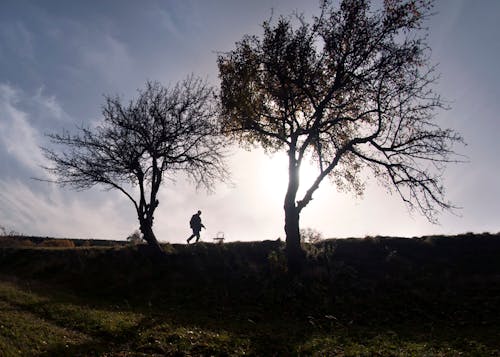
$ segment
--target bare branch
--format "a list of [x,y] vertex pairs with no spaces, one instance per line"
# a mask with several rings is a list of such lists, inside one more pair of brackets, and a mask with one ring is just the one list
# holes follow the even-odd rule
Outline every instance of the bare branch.
[[[216,105],[214,101],[214,91],[207,83],[193,76],[189,77],[172,88],[164,87],[156,82],[147,82],[144,90],[140,90],[138,98],[124,105],[119,97],[106,96],[102,111],[103,119],[96,128],[80,128],[79,133],[74,136],[67,132],[49,135],[51,142],[64,148],[60,153],[44,148],[45,155],[54,166],[44,168],[55,176],[54,182],[78,189],[87,189],[99,184],[111,189],[117,189],[133,202],[146,240],[156,242],[151,229],[154,212],[158,204],[157,195],[166,173],[184,172],[195,180],[197,184],[205,187],[210,190],[216,182],[227,180],[228,174],[224,161],[225,153],[223,140],[216,118]],[[126,185],[139,186],[139,198],[134,198],[132,193],[124,189]]]
[[[384,0],[382,7],[372,6],[370,0],[341,0],[338,8],[333,0],[323,0],[320,7],[321,13],[309,25],[302,16],[294,23],[291,17],[281,17],[279,21],[263,23],[263,37],[246,36],[237,44],[234,50],[219,56],[221,122],[224,129],[246,144],[259,144],[266,150],[286,150],[289,158],[289,183],[284,205],[285,209],[287,238],[291,223],[312,199],[312,195],[326,177],[332,178],[339,188],[347,188],[359,193],[363,190],[364,169],[369,169],[387,185],[397,190],[404,202],[417,209],[430,220],[434,221],[436,209],[451,209],[452,205],[444,199],[444,190],[440,183],[444,164],[459,161],[453,145],[464,143],[462,137],[452,130],[440,128],[435,119],[436,112],[447,107],[433,89],[437,79],[436,68],[431,62],[423,23],[432,13],[433,0]],[[301,200],[296,200],[300,181],[298,172],[305,157],[312,157],[320,172]]]

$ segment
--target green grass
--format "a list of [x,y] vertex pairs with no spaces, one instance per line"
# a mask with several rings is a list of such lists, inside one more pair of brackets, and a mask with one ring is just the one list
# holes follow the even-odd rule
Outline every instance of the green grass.
[[142,307],[134,309],[113,305],[106,306],[102,301],[92,303],[67,294],[44,294],[27,291],[12,283],[0,282],[0,350],[3,356],[45,355],[52,356],[104,355],[110,356],[145,355],[313,355],[366,356],[457,356],[461,354],[472,356],[500,355],[494,334],[489,341],[481,341],[484,336],[496,331],[496,337],[500,336],[500,330],[488,328],[468,330],[457,329],[450,326],[423,326],[401,322],[392,326],[392,331],[387,325],[380,328],[363,326],[345,326],[330,317],[309,317],[303,320],[290,318],[276,319],[251,319],[247,313],[233,313],[226,315],[212,316],[213,310],[152,309],[148,311]]
[[200,327],[188,321],[180,324],[163,312],[147,311],[143,309],[132,310],[126,306],[106,305],[101,302],[90,306],[87,300],[83,301],[74,296],[57,294],[43,294],[25,291],[14,284],[3,281],[0,285],[0,349],[3,356],[46,355],[126,355],[130,354],[159,355],[180,353],[227,354],[244,355],[249,342],[233,335],[218,326],[208,326]]
[[152,261],[136,248],[11,248],[0,249],[0,356],[244,356],[500,356],[500,263],[494,258],[500,251],[499,236],[456,238],[439,238],[402,241],[381,238],[325,242],[308,248],[308,267],[301,277],[289,277],[283,262],[283,245],[277,242],[239,243],[222,245],[170,246],[166,261]]

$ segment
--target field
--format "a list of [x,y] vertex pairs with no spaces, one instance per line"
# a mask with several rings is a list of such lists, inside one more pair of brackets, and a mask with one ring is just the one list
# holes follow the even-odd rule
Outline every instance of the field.
[[75,247],[52,247],[41,239],[19,238],[16,244],[0,244],[0,356],[224,356],[228,355],[277,356],[500,356],[500,235],[467,235],[452,237],[427,237],[408,239],[374,237],[362,239],[328,240],[306,247],[308,254],[307,266],[302,275],[293,277],[286,273],[283,242],[275,241],[244,243],[181,245],[165,245],[167,257],[160,260],[149,259],[142,246],[111,245],[89,246],[75,240]]

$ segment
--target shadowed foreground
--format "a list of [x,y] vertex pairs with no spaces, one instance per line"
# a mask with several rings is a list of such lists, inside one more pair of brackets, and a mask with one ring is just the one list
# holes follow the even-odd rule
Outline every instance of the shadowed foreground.
[[432,237],[413,239],[373,238],[324,241],[308,247],[308,267],[301,277],[291,278],[287,275],[282,242],[231,243],[222,245],[200,244],[194,246],[166,245],[167,257],[161,261],[150,261],[138,247],[21,248],[17,247],[0,247],[0,350],[3,356],[46,355],[158,356],[167,355],[336,355],[342,356],[403,355],[500,355],[500,236],[484,234],[453,237]]

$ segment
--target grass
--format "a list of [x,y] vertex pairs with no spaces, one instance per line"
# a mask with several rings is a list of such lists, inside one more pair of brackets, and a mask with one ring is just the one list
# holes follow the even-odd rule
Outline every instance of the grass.
[[500,237],[490,235],[454,237],[438,237],[415,239],[403,241],[380,237],[357,240],[327,241],[308,247],[308,267],[300,278],[287,276],[283,258],[283,245],[278,242],[238,243],[221,245],[169,246],[167,260],[159,262],[148,259],[138,247],[64,248],[0,248],[0,356],[163,356],[167,355],[218,356],[500,356],[500,264],[497,258],[500,251]]
[[215,320],[206,310],[191,311],[171,309],[171,311],[134,309],[113,305],[105,307],[102,303],[94,305],[70,295],[44,295],[25,291],[15,284],[2,282],[0,286],[0,348],[3,356],[83,356],[102,355],[111,356],[146,355],[282,355],[397,356],[456,356],[460,354],[482,356],[500,354],[490,346],[473,338],[479,332],[450,330],[436,325],[432,331],[428,327],[402,323],[393,326],[394,331],[386,327],[375,329],[359,326],[344,326],[325,317],[309,317],[303,321],[290,319],[253,321],[243,314],[222,316]]

